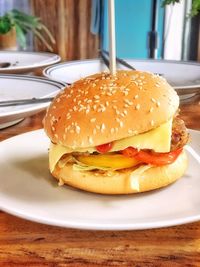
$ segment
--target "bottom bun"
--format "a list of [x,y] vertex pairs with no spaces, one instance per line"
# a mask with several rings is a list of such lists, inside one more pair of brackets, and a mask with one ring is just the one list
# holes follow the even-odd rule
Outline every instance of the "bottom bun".
[[73,171],[73,164],[68,164],[61,168],[56,167],[52,174],[54,177],[60,181],[60,184],[67,184],[76,188],[91,192],[105,194],[126,194],[143,192],[152,190],[167,186],[175,181],[183,175],[187,167],[187,157],[185,152],[182,152],[175,162],[171,164],[159,167],[153,167],[134,177],[137,187],[131,186],[131,174],[134,170],[127,169],[122,172],[116,171],[102,174],[89,171]]

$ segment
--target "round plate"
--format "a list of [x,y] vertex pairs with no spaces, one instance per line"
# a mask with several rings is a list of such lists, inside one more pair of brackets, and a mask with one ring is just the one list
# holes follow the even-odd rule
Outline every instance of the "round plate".
[[[44,78],[37,77],[33,76],[17,75],[4,74],[0,74],[0,97],[1,101],[8,100],[12,100],[34,98],[41,98],[53,96],[57,94],[65,85],[65,83],[61,82],[54,81]],[[4,107],[0,107],[0,128],[3,128],[2,123],[6,128],[7,123],[11,124],[15,121],[34,114],[45,109],[50,103],[41,103],[39,104],[20,105],[14,106]]]
[[2,68],[0,65],[0,73],[10,73],[14,74],[21,73],[25,73],[33,71],[35,69],[45,67],[58,62],[62,59],[57,55],[52,53],[34,52],[14,51],[0,51],[0,64],[3,63],[10,63],[9,67]]
[[[172,86],[176,89],[200,88],[200,64],[193,62],[174,61],[160,60],[141,60],[125,59],[128,63],[134,67],[139,70],[150,71],[156,73],[162,74]],[[74,61],[63,63],[58,64],[46,68],[43,73],[47,77],[68,83],[72,83],[77,80],[83,77],[103,71],[107,70],[107,66],[98,59],[90,60]],[[195,94],[189,94],[185,96],[181,96],[181,100],[190,97]],[[128,69],[121,65],[117,65],[119,69]]]
[[[199,177],[200,169],[199,163],[189,153],[189,166],[185,175],[175,183],[165,188],[147,193],[119,196],[100,195],[77,190],[67,186],[58,187],[56,180],[49,174],[48,165],[48,151],[49,141],[42,129],[37,131],[31,132],[8,139],[0,143],[0,164],[1,168],[0,179],[0,204],[2,210],[17,216],[34,221],[47,224],[66,227],[88,229],[115,230],[125,230],[144,229],[162,227],[176,225],[195,221],[200,219],[200,193],[199,195],[200,181]],[[199,146],[200,134],[198,131],[190,131],[191,139],[191,145],[200,155],[200,144]]]

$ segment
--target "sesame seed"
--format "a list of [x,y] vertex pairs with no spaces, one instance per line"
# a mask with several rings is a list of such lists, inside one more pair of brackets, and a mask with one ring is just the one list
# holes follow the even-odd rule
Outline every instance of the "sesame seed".
[[140,108],[140,104],[137,104],[135,107],[136,110],[139,110]]
[[133,130],[129,129],[128,132],[130,134],[134,133],[133,132]]
[[123,126],[123,122],[121,120],[120,123],[119,122],[121,129]]
[[105,125],[106,124],[102,123],[101,127],[101,131],[102,133],[105,129]]
[[105,94],[108,96],[112,96],[112,93],[108,92]]
[[154,122],[155,121],[151,120],[151,126],[154,126]]
[[160,106],[160,102],[158,100],[156,104],[157,106],[158,108]]
[[65,140],[66,139],[66,135],[64,133],[63,135],[63,139]]
[[109,106],[109,102],[107,100],[105,103],[107,107]]
[[124,107],[127,108],[130,106],[128,104],[124,104]]
[[91,117],[90,122],[95,122],[96,120],[96,118],[92,118]]
[[153,98],[151,98],[151,101],[154,103],[156,103],[156,100]]
[[53,135],[56,137],[54,138],[58,138],[58,135],[57,134]]
[[152,106],[149,111],[151,113],[152,113],[154,108]]
[[95,128],[93,130],[93,134],[96,134],[97,132]]
[[111,128],[111,134],[113,134],[115,130],[114,128]]
[[123,101],[127,104],[131,106],[132,104],[133,106],[133,102],[127,99],[126,99]]
[[99,99],[101,98],[97,95],[95,95],[94,97],[95,99]]
[[138,99],[138,97],[140,96],[136,95],[135,94],[134,99]]
[[75,128],[77,134],[79,134],[81,129],[79,128],[81,127],[77,126]]
[[133,80],[137,79],[139,75],[137,74],[136,74],[131,77]]
[[93,140],[92,137],[89,137],[89,143],[92,144],[93,144]]

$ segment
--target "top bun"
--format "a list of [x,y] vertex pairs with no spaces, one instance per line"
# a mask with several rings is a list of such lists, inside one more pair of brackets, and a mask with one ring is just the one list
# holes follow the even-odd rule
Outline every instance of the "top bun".
[[51,104],[44,119],[44,127],[47,134],[53,143],[60,144],[72,148],[79,148],[92,147],[145,132],[157,127],[164,123],[174,116],[179,106],[179,98],[173,88],[168,84],[164,78],[148,72],[138,71],[131,71],[119,70],[114,77],[109,73],[100,73],[81,79],[65,89],[57,95]]

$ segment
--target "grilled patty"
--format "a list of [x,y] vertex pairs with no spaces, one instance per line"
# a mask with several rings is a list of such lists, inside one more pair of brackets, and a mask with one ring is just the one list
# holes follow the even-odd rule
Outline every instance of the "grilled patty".
[[187,132],[186,125],[185,127],[184,121],[177,117],[175,117],[173,121],[172,130],[171,147],[171,151],[173,151],[184,146],[188,141],[189,137],[189,134]]

